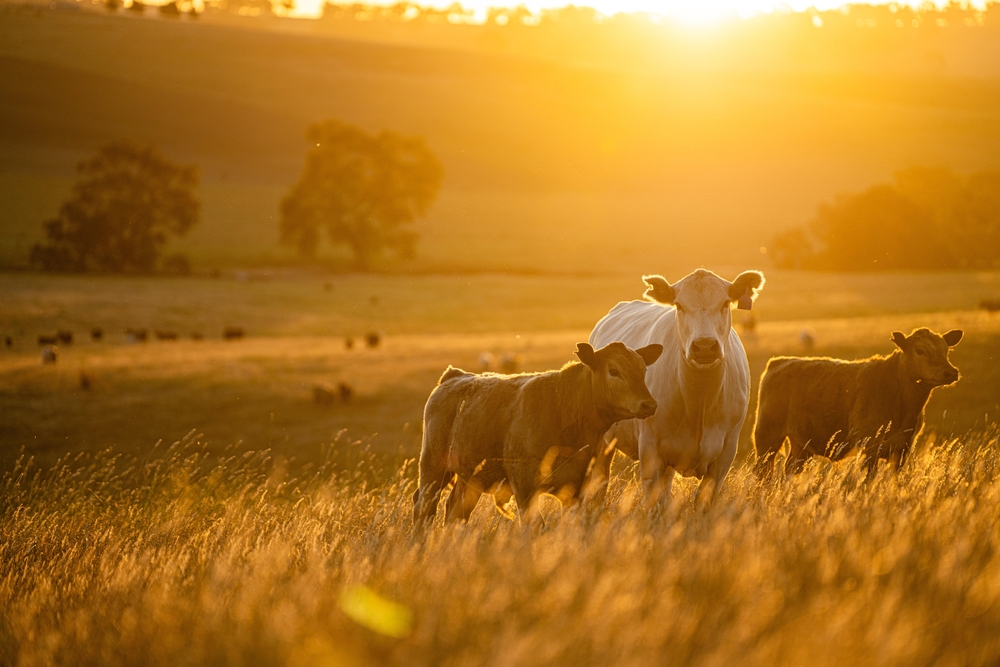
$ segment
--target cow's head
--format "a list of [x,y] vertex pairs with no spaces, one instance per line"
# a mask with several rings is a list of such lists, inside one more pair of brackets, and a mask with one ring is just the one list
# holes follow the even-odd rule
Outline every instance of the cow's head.
[[593,371],[592,387],[595,399],[617,419],[639,418],[643,419],[653,415],[657,406],[645,383],[646,367],[654,363],[662,353],[662,345],[652,344],[634,351],[623,343],[615,341],[597,350],[587,343],[578,343],[576,353],[580,360]]
[[676,309],[678,339],[683,357],[691,367],[701,370],[709,370],[723,362],[732,324],[731,310],[734,303],[746,294],[753,301],[765,283],[764,275],[758,271],[744,271],[732,282],[728,282],[710,271],[699,269],[672,285],[661,276],[643,276],[647,286],[646,297],[659,303],[673,305]]
[[948,355],[950,348],[955,347],[964,336],[961,330],[952,330],[942,335],[937,334],[926,328],[915,329],[908,337],[898,331],[892,333],[892,340],[903,353],[903,370],[913,381],[933,387],[948,385],[957,382],[960,376],[959,370],[949,362]]

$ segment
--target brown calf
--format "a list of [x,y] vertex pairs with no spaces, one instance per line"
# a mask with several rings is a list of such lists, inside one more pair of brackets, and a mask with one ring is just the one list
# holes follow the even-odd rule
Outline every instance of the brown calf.
[[419,484],[414,496],[415,525],[433,519],[441,493],[452,480],[456,482],[447,503],[447,520],[468,518],[482,494],[501,492],[508,482],[523,514],[538,493],[553,492],[565,503],[577,500],[593,460],[605,454],[602,438],[610,426],[619,420],[651,417],[657,407],[644,382],[646,367],[658,360],[663,346],[655,344],[634,351],[618,341],[596,351],[588,343],[578,343],[577,354],[581,362],[568,363],[561,370],[522,375],[472,374],[449,366],[425,405],[423,439],[419,465]]
[[859,446],[864,449],[871,470],[879,458],[888,459],[897,466],[903,463],[923,425],[923,411],[933,388],[952,384],[959,379],[959,371],[948,361],[948,351],[962,339],[962,330],[950,331],[942,336],[921,327],[908,336],[894,331],[892,339],[899,349],[889,355],[854,361],[820,358],[775,357],[770,360],[761,379],[754,436],[754,443],[758,467],[766,473],[773,465],[773,459],[788,438],[789,446],[785,472],[798,472],[808,457],[819,454],[837,461]]

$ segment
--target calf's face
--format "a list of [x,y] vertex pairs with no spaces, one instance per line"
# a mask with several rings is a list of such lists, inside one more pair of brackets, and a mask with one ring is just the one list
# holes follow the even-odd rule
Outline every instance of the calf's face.
[[924,328],[913,330],[909,337],[898,331],[892,334],[892,341],[902,350],[904,368],[909,377],[916,382],[926,384],[933,387],[954,384],[960,377],[959,370],[951,364],[948,358],[949,350],[960,342],[964,333],[960,330],[952,330],[942,336]]
[[645,383],[646,368],[658,359],[664,349],[657,343],[633,351],[621,342],[613,342],[595,351],[588,343],[578,343],[577,357],[592,370],[592,387],[595,398],[619,419],[638,418],[643,419],[654,415],[657,405]]
[[723,362],[732,325],[731,305],[745,295],[753,300],[764,284],[764,275],[757,271],[747,271],[741,274],[731,283],[707,270],[699,269],[671,286],[662,276],[644,276],[643,280],[647,285],[646,297],[663,304],[673,305],[676,310],[676,324],[680,350],[686,363],[695,369],[704,370],[714,368]]

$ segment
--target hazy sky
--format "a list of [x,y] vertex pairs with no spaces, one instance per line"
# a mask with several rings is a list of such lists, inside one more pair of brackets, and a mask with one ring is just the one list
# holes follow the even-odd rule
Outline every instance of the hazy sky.
[[[646,12],[693,24],[702,24],[726,18],[749,16],[761,12],[769,12],[779,9],[800,11],[813,7],[823,10],[836,8],[846,3],[842,0],[790,0],[783,2],[768,0],[582,0],[572,1],[530,0],[505,2],[501,0],[463,0],[459,3],[483,16],[488,7],[524,5],[534,12],[542,9],[560,7],[573,4],[593,7],[605,14],[610,15],[621,12]],[[317,14],[324,0],[300,0],[297,4],[300,14]],[[456,0],[417,0],[418,4],[443,8],[450,6]],[[397,0],[381,2],[377,0],[367,0],[372,4],[394,5]],[[920,5],[919,1],[894,3],[900,5]],[[877,0],[870,0],[870,4],[890,4]],[[981,0],[972,4],[980,7],[985,3]],[[334,0],[338,2],[347,2],[347,0]]]

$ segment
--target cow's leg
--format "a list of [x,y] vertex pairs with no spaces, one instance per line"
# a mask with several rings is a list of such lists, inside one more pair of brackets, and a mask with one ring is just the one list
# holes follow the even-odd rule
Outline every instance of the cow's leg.
[[755,454],[754,470],[760,476],[767,476],[772,473],[775,460],[785,441],[784,425],[763,412],[759,412],[753,435]]
[[522,525],[533,528],[539,528],[544,522],[537,502],[539,469],[540,462],[521,461],[510,469],[508,478],[517,504],[518,514]]
[[422,485],[417,488],[413,495],[414,508],[413,513],[415,526],[433,521],[436,514],[440,496],[455,476],[449,471],[444,471],[438,479],[434,480],[421,476]]
[[446,521],[453,521],[458,520],[467,521],[483,493],[481,486],[474,480],[465,480],[459,475],[447,503]]
[[718,458],[709,465],[696,493],[696,503],[711,503],[715,498],[717,491],[721,486],[731,467],[737,451],[740,427],[726,435],[722,450]]
[[455,474],[448,470],[446,461],[447,439],[433,423],[428,420],[423,439],[419,464],[418,488],[413,495],[414,506],[413,513],[415,525],[424,522],[434,520],[441,493]]
[[645,501],[648,506],[654,505],[662,498],[669,498],[674,474],[673,468],[668,468],[660,455],[657,443],[649,439],[641,439],[639,443],[639,465]]
[[788,455],[785,462],[784,470],[786,475],[798,474],[803,469],[805,462],[811,455],[805,444],[793,437],[789,437],[789,442]]
[[602,506],[605,501],[610,480],[610,471],[616,447],[617,440],[613,439],[609,442],[602,439],[598,446],[597,451],[592,461],[583,486],[582,494],[583,502],[589,507],[595,507]]
[[496,507],[504,516],[508,516],[504,509],[513,495],[513,491],[508,480],[504,479],[497,483],[492,490],[492,493]]

